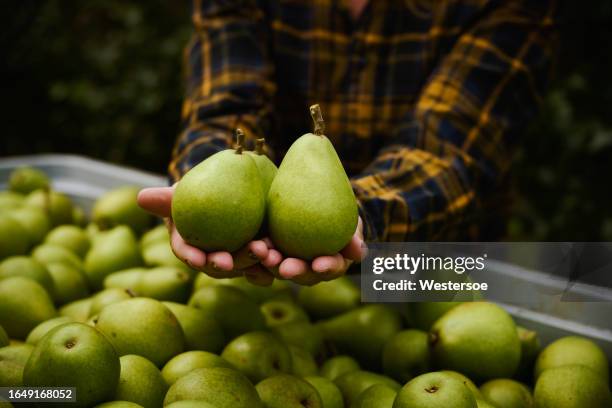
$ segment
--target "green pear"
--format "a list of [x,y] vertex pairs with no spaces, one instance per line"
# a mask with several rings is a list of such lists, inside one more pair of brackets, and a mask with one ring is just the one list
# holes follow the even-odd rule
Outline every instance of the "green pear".
[[106,402],[95,406],[94,408],[142,408],[142,406],[138,404],[132,402],[126,401],[109,401],[111,402]]
[[477,408],[477,402],[471,391],[460,381],[444,373],[438,372],[435,372],[422,375],[413,379],[400,389],[392,408]]
[[46,213],[40,208],[31,207],[23,206],[25,207],[18,208],[11,211],[10,216],[22,226],[26,231],[29,241],[32,245],[36,245],[42,242],[48,232],[51,228],[51,223]]
[[110,274],[110,273],[141,265],[141,260],[136,239],[132,231],[127,226],[119,226],[105,232],[93,241],[92,246],[85,257],[84,268],[87,277],[91,287],[95,289],[100,289],[103,285],[104,278]]
[[278,171],[278,169],[275,164],[271,161],[265,153],[265,139],[261,138],[256,140],[256,150],[253,152],[245,152],[252,157],[257,167],[260,177],[264,197],[267,197],[271,185]]
[[517,331],[521,345],[521,358],[516,376],[521,379],[531,382],[533,374],[533,369],[535,361],[541,350],[541,343],[537,332],[523,328],[524,327],[517,326]]
[[158,368],[150,361],[143,357],[136,355],[125,355],[120,358],[120,375],[119,380],[115,394],[115,399],[133,402],[138,404],[145,408],[154,408],[162,406],[165,394],[167,390],[167,386]]
[[131,228],[137,234],[141,233],[151,225],[152,217],[148,213],[139,207],[136,200],[140,188],[129,186],[125,186],[107,192],[97,199],[92,210],[92,220],[104,230],[113,228],[120,225],[125,225]]
[[398,313],[392,308],[378,304],[366,305],[319,323],[318,325],[321,329],[325,339],[333,343],[340,352],[355,356],[365,368],[378,369],[381,364],[383,347],[389,339],[401,330],[401,319]]
[[59,262],[47,264],[47,268],[53,281],[56,304],[63,305],[79,299],[85,298],[89,295],[89,291],[86,278],[79,270],[68,264]]
[[90,241],[86,232],[82,229],[74,225],[60,225],[51,230],[45,238],[45,243],[64,247],[72,252],[82,259],[90,248]]
[[142,255],[145,265],[153,267],[154,266],[169,266],[186,269],[188,268],[174,253],[168,240],[155,242],[142,249]]
[[275,326],[270,329],[287,344],[297,346],[303,348],[314,356],[318,356],[322,352],[323,346],[323,337],[320,329],[316,326],[306,321],[296,321]]
[[326,378],[317,376],[304,377],[304,380],[311,384],[317,391],[321,399],[323,408],[344,408],[344,403],[342,394],[337,386],[330,380]]
[[499,408],[497,407],[492,405],[486,401],[478,399],[476,400],[477,406],[477,408]]
[[176,381],[169,389],[164,400],[164,407],[172,403],[183,400],[199,400],[209,403],[216,408],[264,408],[254,387],[245,375],[233,369],[218,367],[196,369]]
[[520,361],[521,347],[515,324],[510,315],[502,308],[492,303],[486,302],[468,302],[455,307],[443,315],[433,326],[430,333],[430,343],[435,364],[440,368],[458,371],[478,381],[484,381],[495,378],[513,377]]
[[104,335],[93,328],[81,323],[68,323],[52,329],[35,347],[25,367],[23,375],[24,385],[28,386],[67,387],[75,387],[77,400],[74,406],[88,407],[112,398],[118,383],[120,370],[119,358],[116,351]]
[[265,328],[265,319],[257,304],[253,301],[245,294],[239,290],[231,287],[218,285],[203,287],[193,294],[187,305],[194,307],[203,311],[210,316],[214,316],[222,327],[227,339],[231,339],[250,331],[261,330]]
[[361,371],[352,371],[344,374],[335,379],[334,382],[340,390],[342,394],[347,407],[351,407],[354,402],[361,393],[370,387],[376,384],[382,384],[387,386],[397,392],[401,387],[401,385],[392,379],[388,377],[372,372],[359,370]]
[[531,408],[535,405],[529,388],[519,382],[509,379],[496,379],[481,385],[480,390],[485,400],[490,403],[499,408]]
[[405,330],[396,334],[385,343],[382,356],[383,360],[383,370],[385,374],[395,379],[401,383],[405,383],[414,377],[430,371],[431,363],[431,359],[429,347],[428,333],[418,330]]
[[24,204],[25,198],[23,194],[18,193],[11,191],[0,191],[0,211],[15,210],[19,208]]
[[223,358],[248,377],[254,384],[266,378],[278,374],[291,372],[292,366],[291,355],[288,347],[272,334],[267,332],[257,331],[244,334],[236,338],[226,345],[221,355]]
[[47,175],[41,170],[30,167],[19,167],[12,171],[10,175],[8,184],[11,191],[23,194],[28,194],[39,189],[48,189],[50,185],[50,181]]
[[46,267],[31,257],[23,256],[13,256],[6,259],[0,263],[0,280],[14,276],[19,276],[31,279],[40,284],[50,295],[54,295],[55,289],[53,280],[49,272]]
[[48,332],[54,328],[63,324],[70,323],[74,322],[74,319],[66,316],[59,316],[45,321],[36,326],[28,335],[25,342],[32,345],[36,345]]
[[208,403],[203,401],[189,400],[185,400],[181,401],[178,401],[165,406],[164,408],[216,408],[216,406],[214,406]]
[[30,240],[27,230],[17,221],[8,215],[0,214],[0,260],[15,255],[21,255],[26,253],[30,245]]
[[269,300],[261,305],[260,308],[265,318],[267,327],[272,327],[297,321],[308,322],[309,318],[305,311],[299,306],[293,302],[281,300]]
[[67,316],[72,318],[78,322],[84,322],[88,319],[92,301],[92,298],[84,298],[69,303],[61,307],[59,311],[59,315],[63,316]]
[[139,283],[143,274],[147,273],[148,269],[141,267],[136,267],[114,272],[105,277],[103,284],[104,288],[108,289],[113,288],[128,289],[135,290]]
[[42,209],[49,217],[52,225],[55,226],[65,224],[70,224],[72,220],[73,203],[65,194],[58,192],[38,189],[32,192],[26,197],[25,205]]
[[196,350],[197,351],[188,351],[177,355],[168,361],[164,366],[161,372],[164,379],[169,386],[175,383],[180,378],[186,375],[196,369],[217,367],[234,368],[231,364],[221,357],[215,354],[209,352]]
[[569,336],[557,340],[546,347],[539,355],[536,362],[534,372],[534,376],[536,380],[545,370],[570,365],[582,365],[587,367],[598,373],[606,384],[609,383],[609,363],[607,357],[601,348],[591,340],[582,337],[574,336]]
[[7,346],[0,348],[0,387],[17,387],[23,385],[23,371],[26,363],[34,347],[28,344]]
[[92,300],[89,311],[89,316],[93,316],[97,315],[106,307],[112,304],[120,302],[124,300],[130,299],[136,296],[136,294],[128,289],[110,288],[112,289],[106,289],[96,293],[92,298]]
[[160,224],[145,232],[141,237],[139,245],[142,251],[148,246],[160,242],[169,242],[169,235],[167,226],[164,224]]
[[31,256],[40,263],[47,265],[54,263],[64,263],[79,270],[83,270],[83,263],[79,257],[69,250],[61,246],[49,244],[41,244],[34,249]]
[[145,297],[150,297],[159,300],[171,301],[185,303],[189,297],[191,289],[191,276],[184,269],[170,266],[163,266],[154,268],[142,274],[140,280],[135,288],[136,292]]
[[82,228],[86,226],[88,221],[87,216],[82,208],[78,207],[74,206],[76,207],[73,207],[72,216],[72,223],[77,226]]
[[57,314],[52,301],[46,290],[39,284],[33,280],[18,276],[0,279],[0,324],[6,331],[11,338],[20,339],[25,339],[29,332],[40,323],[53,317]]
[[356,308],[360,305],[361,295],[360,290],[350,278],[346,277],[341,277],[330,281],[321,282],[315,285],[308,287],[301,287],[298,296],[299,302],[309,314],[318,319],[329,318],[349,311]]
[[333,381],[344,374],[355,371],[359,371],[360,369],[359,363],[353,358],[349,356],[344,355],[340,355],[331,358],[324,362],[320,370],[322,376]]
[[172,302],[162,302],[177,318],[182,328],[185,338],[185,350],[201,350],[216,353],[221,351],[225,343],[225,336],[220,325],[213,317],[208,315],[200,310],[190,306]]
[[314,358],[310,353],[302,348],[296,346],[290,345],[288,347],[290,352],[292,364],[292,368],[291,373],[299,377],[303,377],[316,375],[318,372],[318,368]]
[[375,384],[365,390],[359,394],[351,406],[351,408],[392,408],[395,399],[397,395],[397,391],[384,384]]
[[257,166],[251,156],[242,152],[242,141],[239,139],[236,150],[230,149],[216,153],[191,169],[176,186],[172,201],[172,218],[178,231],[185,241],[206,251],[223,250],[233,252],[242,247],[256,235],[262,224],[265,211],[265,198]]
[[172,357],[183,351],[184,345],[184,336],[180,324],[172,312],[160,302],[152,299],[144,298],[133,298],[106,306],[100,313],[95,327],[106,335],[115,347],[120,355],[135,354],[142,356],[153,362],[156,366],[160,367]]
[[473,381],[464,375],[458,372],[449,370],[443,370],[439,373],[443,373],[460,381],[464,383],[464,384],[472,393],[477,400],[483,399],[485,397],[481,393],[479,389],[474,383]]
[[252,284],[246,278],[241,277],[222,279],[213,278],[203,273],[197,275],[194,284],[194,290],[196,291],[205,286],[211,286],[224,285],[233,287],[245,293],[250,299],[259,304],[263,303],[269,300],[292,300],[292,289],[286,281],[275,279],[270,286],[260,286]]
[[316,389],[309,383],[301,378],[285,374],[281,374],[265,379],[256,385],[256,389],[263,403],[266,408],[323,408],[323,403]]
[[268,229],[272,240],[283,254],[307,260],[323,255],[332,255],[338,253],[351,239],[356,230],[358,218],[357,200],[341,162],[332,144],[327,137],[323,135],[322,120],[319,106],[315,105],[310,109],[316,124],[315,134],[305,134],[295,141],[288,150],[270,187],[267,209]]
[[8,345],[9,345],[9,339],[8,335],[2,326],[0,326],[0,348],[4,347]]
[[538,377],[534,392],[534,397],[535,407],[540,408],[609,408],[612,404],[612,399],[607,383],[602,380],[601,374],[594,371],[586,366],[576,365],[566,365],[566,366],[551,368],[546,370]]
[[462,303],[460,302],[413,302],[411,303],[407,303],[407,314],[410,325],[421,330],[429,331],[434,323],[447,312]]

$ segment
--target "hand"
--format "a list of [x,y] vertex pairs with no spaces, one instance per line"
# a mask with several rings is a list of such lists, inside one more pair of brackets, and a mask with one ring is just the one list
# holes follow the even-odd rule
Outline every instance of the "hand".
[[288,257],[284,259],[281,253],[269,245],[269,254],[267,258],[262,261],[262,265],[267,267],[276,277],[283,279],[289,279],[301,285],[313,285],[321,281],[325,281],[334,279],[344,275],[347,270],[353,262],[360,262],[365,255],[366,249],[363,239],[363,224],[361,218],[359,218],[357,228],[351,240],[339,253],[334,255],[317,257],[310,263],[301,259]]
[[254,240],[241,249],[232,254],[225,251],[220,251],[207,253],[185,242],[178,232],[171,219],[171,201],[175,186],[170,187],[147,188],[140,191],[137,199],[138,205],[147,211],[164,219],[169,230],[172,250],[176,256],[192,268],[201,271],[214,278],[230,278],[244,275],[251,283],[264,286],[270,285],[274,278],[270,272],[259,263],[265,262],[269,265],[279,265],[278,253],[270,253],[271,243],[268,239]]

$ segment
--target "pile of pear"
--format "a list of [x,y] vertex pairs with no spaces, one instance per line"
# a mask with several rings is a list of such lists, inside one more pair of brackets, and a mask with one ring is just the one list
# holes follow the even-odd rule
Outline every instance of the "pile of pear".
[[[53,190],[47,176],[33,169],[17,169],[11,180],[9,191],[0,192],[0,222],[12,229],[0,238],[0,364],[0,387],[35,386],[76,387],[77,402],[57,406],[121,408],[139,407],[210,408],[611,408],[609,360],[597,343],[577,335],[561,338],[542,346],[537,332],[518,326],[504,309],[490,302],[411,303],[394,307],[383,304],[361,304],[359,287],[348,277],[297,289],[281,279],[266,287],[253,286],[245,278],[215,279],[189,269],[173,255],[165,226],[153,226],[153,220],[136,206],[136,189],[128,186],[108,192],[97,200],[88,219],[69,197]],[[12,407],[10,402],[0,401],[0,407]]]
[[309,260],[319,256],[336,254],[348,243],[355,232],[358,220],[357,202],[347,175],[331,142],[323,133],[324,125],[319,105],[310,108],[315,124],[315,130],[298,138],[289,148],[278,169],[263,152],[263,140],[259,140],[256,152],[243,151],[244,136],[241,130],[237,130],[237,143],[235,149],[228,149],[214,154],[187,172],[177,185],[172,200],[172,217],[178,231],[187,243],[207,251],[236,251],[257,236],[269,235],[275,246],[286,256]]

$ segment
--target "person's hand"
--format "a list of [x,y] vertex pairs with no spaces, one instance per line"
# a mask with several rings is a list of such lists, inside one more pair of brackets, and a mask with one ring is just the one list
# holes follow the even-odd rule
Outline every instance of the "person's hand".
[[232,254],[224,251],[206,253],[200,249],[190,245],[182,239],[171,219],[171,199],[174,191],[174,187],[147,188],[140,191],[137,199],[138,205],[147,211],[164,219],[169,230],[171,247],[176,256],[192,268],[203,272],[212,277],[219,278],[230,278],[244,275],[252,283],[265,286],[271,284],[274,278],[270,272],[259,263],[265,262],[269,265],[277,265],[281,262],[277,253],[271,253],[270,249],[272,245],[268,239],[254,240],[241,249]]
[[318,257],[310,262],[301,259],[288,257],[283,259],[283,255],[276,249],[269,246],[269,256],[261,262],[263,266],[267,267],[277,278],[288,279],[302,285],[313,285],[321,281],[325,281],[335,279],[345,274],[345,273],[353,262],[360,262],[366,254],[366,248],[363,239],[363,226],[361,218],[359,218],[355,233],[350,241],[338,254]]

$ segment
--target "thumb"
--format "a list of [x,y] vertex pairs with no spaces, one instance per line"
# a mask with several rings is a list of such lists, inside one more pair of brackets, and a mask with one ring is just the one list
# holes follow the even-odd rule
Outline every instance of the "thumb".
[[163,218],[170,217],[171,213],[171,204],[174,187],[158,187],[154,188],[145,188],[140,191],[137,197],[137,202],[140,207],[153,214]]

